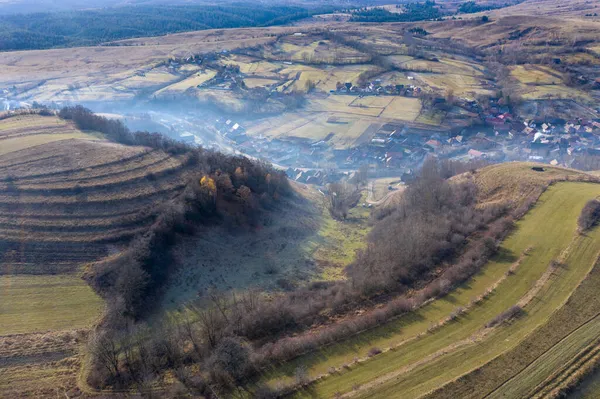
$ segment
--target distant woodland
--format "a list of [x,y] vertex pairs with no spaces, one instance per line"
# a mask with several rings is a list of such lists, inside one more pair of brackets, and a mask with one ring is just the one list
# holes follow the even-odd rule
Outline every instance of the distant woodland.
[[422,3],[410,3],[399,6],[401,5],[396,6],[403,9],[404,12],[394,13],[382,8],[365,8],[354,12],[350,22],[408,22],[435,19],[439,18],[443,15],[434,1],[426,1]]
[[93,45],[116,40],[147,36],[157,36],[172,33],[197,30],[281,25],[317,14],[330,12],[334,9],[329,7],[278,6],[232,4],[225,6],[156,6],[111,8],[65,12],[9,15],[0,17],[0,51],[41,49]]

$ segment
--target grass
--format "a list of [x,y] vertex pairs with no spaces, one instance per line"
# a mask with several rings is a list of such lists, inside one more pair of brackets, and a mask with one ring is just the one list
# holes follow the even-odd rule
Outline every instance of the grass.
[[0,148],[0,156],[9,153],[26,149],[32,147],[57,141],[61,141],[71,139],[80,139],[97,140],[98,137],[87,133],[79,132],[75,132],[73,133],[69,133],[41,134],[24,137],[21,137],[2,140]]
[[597,369],[591,373],[593,374],[588,375],[578,387],[570,394],[569,399],[597,399],[600,395],[600,369]]
[[278,80],[263,78],[245,78],[244,81],[247,87],[251,88],[262,87],[271,86],[274,84],[278,83]]
[[47,331],[54,331],[89,327],[100,315],[103,306],[102,301],[82,279],[77,276],[69,275],[45,275],[41,276],[11,275],[0,276],[0,291],[2,300],[0,302],[0,335],[16,334]]
[[305,108],[309,111],[316,112],[331,112],[350,115],[378,117],[382,112],[382,108],[370,108],[351,106],[350,105],[356,98],[355,96],[347,95],[331,95],[326,98],[319,98],[311,99]]
[[416,75],[417,79],[426,85],[434,89],[444,92],[448,90],[453,90],[454,95],[466,97],[473,97],[478,94],[490,94],[491,91],[483,86],[484,81],[480,78],[474,75],[452,74],[418,73]]
[[388,96],[368,96],[364,97],[357,97],[349,104],[350,106],[361,107],[380,108],[384,108],[390,105],[390,104],[394,99],[394,97]]
[[533,395],[532,387],[540,385],[556,371],[561,369],[568,360],[576,359],[581,351],[592,342],[600,337],[600,299],[597,294],[597,288],[600,283],[600,266],[598,262],[590,274],[575,291],[565,306],[556,311],[544,325],[540,327],[513,349],[473,372],[433,393],[429,398],[477,397],[493,392],[492,397]]
[[[366,237],[370,230],[368,223],[370,210],[359,205],[358,207],[351,209],[347,219],[343,221],[333,219],[327,210],[323,209],[322,214],[323,215],[320,228],[318,232],[319,239],[324,241],[313,254],[313,258],[321,265],[321,272],[318,279],[329,280],[337,280],[345,278],[343,271],[344,267],[354,261],[355,257],[356,251],[365,247]],[[362,204],[366,199],[366,192],[360,203]]]
[[402,120],[407,121],[414,121],[418,117],[421,110],[421,104],[419,99],[415,98],[399,97],[395,97],[391,103],[387,106],[381,115],[382,118],[386,118]]
[[373,201],[380,201],[386,196],[393,191],[389,190],[390,185],[395,190],[403,189],[403,185],[400,185],[401,177],[391,177],[387,178],[383,178],[372,180],[373,188],[373,198],[370,199]]
[[183,80],[179,82],[168,86],[156,92],[157,95],[167,93],[182,93],[186,91],[191,88],[195,88],[199,85],[203,84],[211,79],[216,75],[216,71],[212,70],[208,70],[204,73],[198,73],[193,76]]
[[421,112],[415,120],[415,122],[433,126],[437,126],[441,125],[446,115],[445,111],[435,110],[428,110],[424,112]]
[[[267,377],[272,379],[290,376],[298,365],[306,365],[312,377],[326,373],[329,368],[352,363],[354,358],[366,356],[368,349],[374,346],[385,348],[400,346],[395,350],[386,352],[366,362],[352,367],[350,371],[328,377],[314,385],[310,391],[300,394],[331,398],[337,391],[346,392],[351,391],[353,386],[365,384],[374,379],[415,363],[473,335],[487,322],[513,305],[533,286],[547,268],[549,263],[569,244],[576,227],[575,222],[580,210],[589,198],[600,194],[600,186],[582,183],[557,184],[548,190],[536,208],[519,223],[516,232],[506,240],[499,255],[482,270],[475,278],[446,297],[430,304],[416,312],[399,318],[392,322],[320,351],[297,359],[282,367],[275,368]],[[489,360],[486,356],[495,351],[504,351],[509,342],[513,345],[519,341],[512,340],[489,348],[493,352],[475,353],[468,362],[446,365],[442,368],[435,368],[440,362],[432,363],[432,374],[427,373],[427,381],[422,380],[411,373],[410,378],[398,380],[408,384],[401,389],[394,385],[385,395],[395,392],[407,394],[406,387],[416,388],[423,393],[432,387],[465,372],[475,364]],[[563,301],[592,264],[570,269],[555,287],[543,309],[527,309],[528,313],[537,314],[537,318],[526,317],[527,328],[520,329],[512,334],[524,334]],[[428,328],[446,317],[459,306],[467,307],[472,300],[484,294],[486,290],[502,277],[512,264],[516,256],[524,252],[529,246],[534,248],[515,275],[507,277],[505,282],[499,285],[491,297],[454,322],[448,324],[431,334],[427,334]]]
[[562,78],[557,72],[551,73],[548,71],[529,65],[517,65],[511,68],[511,75],[522,83],[524,84],[545,85],[554,85],[562,83]]
[[[249,135],[261,135],[274,138],[276,137],[281,138],[288,137],[303,138],[312,141],[324,140],[331,132],[335,135],[327,142],[334,148],[348,148],[354,145],[362,136],[364,132],[377,122],[377,118],[363,117],[343,113],[329,112],[300,112],[296,113],[286,113],[277,117],[265,119],[248,128]],[[331,117],[337,118],[337,121],[342,123],[331,123]]]

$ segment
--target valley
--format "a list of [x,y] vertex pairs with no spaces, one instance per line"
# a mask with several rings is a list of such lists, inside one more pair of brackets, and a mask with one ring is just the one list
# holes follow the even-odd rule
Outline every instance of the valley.
[[595,1],[517,0],[509,2],[441,0],[434,2],[282,2],[278,4],[111,4],[105,8],[13,15],[0,5],[0,126],[0,397],[331,398],[578,398],[598,396],[600,247],[600,22]]

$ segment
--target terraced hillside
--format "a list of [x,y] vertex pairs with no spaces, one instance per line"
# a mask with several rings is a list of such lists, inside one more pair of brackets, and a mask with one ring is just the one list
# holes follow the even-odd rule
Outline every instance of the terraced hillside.
[[51,116],[22,114],[0,120],[0,376],[0,397],[45,397],[62,393],[76,394],[76,379],[80,367],[79,346],[85,341],[86,331],[102,314],[103,302],[80,276],[82,266],[119,250],[120,246],[151,223],[157,206],[180,192],[186,182],[189,170],[183,159],[147,147],[126,146],[109,142],[99,133],[79,130],[70,122]]
[[151,220],[154,206],[175,194],[185,183],[186,170],[182,160],[162,152],[142,147],[128,147],[104,141],[100,135],[81,132],[70,124],[57,118],[37,115],[26,115],[0,121],[0,215],[1,273],[59,273],[72,271],[83,262],[95,260],[107,254],[111,243],[130,237],[144,228]]

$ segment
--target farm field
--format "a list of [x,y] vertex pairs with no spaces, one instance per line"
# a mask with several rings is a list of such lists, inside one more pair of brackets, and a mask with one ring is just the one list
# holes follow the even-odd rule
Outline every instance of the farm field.
[[203,84],[211,79],[216,75],[216,71],[208,70],[202,73],[198,73],[193,76],[168,86],[156,92],[156,95],[167,94],[180,94],[185,92],[191,88],[195,88],[199,85]]
[[[383,200],[386,196],[392,192],[398,191],[403,189],[403,184],[401,184],[401,177],[396,177],[381,178],[370,181],[370,183],[372,190],[372,195],[371,200],[376,202]],[[391,185],[392,190],[388,189]]]
[[84,330],[71,330],[73,331],[50,332],[0,336],[0,395],[11,398],[24,397],[51,397],[71,395],[76,396],[81,393],[77,385],[78,374],[82,363],[78,352],[81,346],[85,342],[86,334]]
[[0,336],[37,332],[70,330],[86,328],[90,327],[99,317],[103,308],[103,302],[79,275],[11,275],[0,275],[0,295],[3,299],[0,303]]
[[[312,386],[310,392],[325,396],[331,396],[337,392],[351,392],[353,386],[359,386],[390,371],[405,369],[406,377],[398,375],[393,381],[409,384],[415,383],[414,390],[407,385],[390,387],[391,391],[382,393],[383,397],[394,392],[427,392],[427,386],[434,387],[445,378],[455,378],[444,374],[461,373],[456,367],[436,368],[436,364],[446,357],[452,358],[453,349],[449,346],[456,342],[462,342],[466,349],[474,350],[468,338],[483,328],[486,322],[516,303],[529,291],[546,271],[551,260],[560,254],[571,242],[575,228],[575,221],[583,204],[591,197],[600,194],[600,186],[582,183],[561,183],[549,189],[540,202],[518,225],[517,231],[507,239],[499,257],[488,265],[469,284],[444,298],[424,307],[415,314],[402,317],[395,321],[315,354],[302,357],[283,369],[274,370],[269,376],[274,379],[290,373],[300,364],[304,364],[312,375],[326,374],[329,367],[340,367],[344,364],[353,364],[348,371],[341,371],[329,376]],[[536,301],[532,301],[526,317],[518,322],[527,324],[511,332],[515,338],[534,328],[547,317],[553,306],[559,306],[591,268],[599,249],[592,238],[580,238],[575,245],[581,245],[584,257],[577,259],[581,266],[562,273],[551,281],[553,292],[543,306]],[[554,224],[559,218],[554,211],[570,198],[573,191],[578,199],[573,199],[577,206],[570,210],[569,221],[551,238],[534,232],[543,220]],[[456,321],[447,324],[427,335],[427,329],[443,320],[459,306],[468,307],[471,300],[479,296],[501,279],[502,281],[490,297],[468,311]],[[435,358],[421,367],[421,373],[430,369],[441,375],[436,379],[429,375],[435,382],[422,383],[413,379],[412,369],[419,366],[418,359],[425,359],[438,353]],[[398,348],[356,365],[352,363],[355,357],[362,358],[371,347],[387,348],[396,346]],[[513,276],[503,277],[507,270],[529,245],[533,249]],[[502,327],[495,331],[487,332],[481,341],[498,343],[507,330]],[[458,367],[463,371],[490,355],[489,351],[467,357],[471,363]],[[499,352],[517,343],[511,339],[509,343],[489,346]],[[366,389],[364,393],[370,393],[372,389]],[[444,347],[449,355],[444,355]]]
[[267,59],[285,61],[299,61],[329,64],[344,63],[358,63],[368,61],[369,57],[365,54],[345,45],[321,38],[317,35],[313,36],[287,36],[284,41],[279,41],[266,48],[263,55]]
[[[104,257],[112,246],[107,243],[130,237],[150,222],[154,206],[174,194],[182,187],[187,172],[180,159],[161,152],[141,147],[128,147],[104,141],[98,133],[80,131],[72,125],[53,116],[23,115],[0,120],[0,240],[3,250],[0,259],[0,275],[39,275],[75,273],[81,264]],[[6,280],[3,285],[7,290],[11,281]]]

